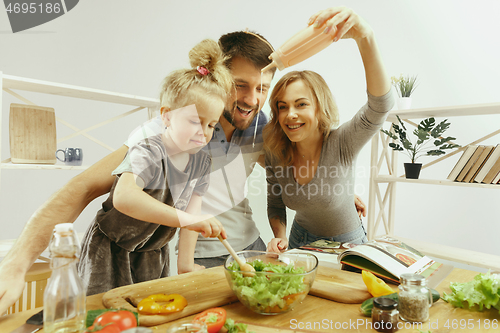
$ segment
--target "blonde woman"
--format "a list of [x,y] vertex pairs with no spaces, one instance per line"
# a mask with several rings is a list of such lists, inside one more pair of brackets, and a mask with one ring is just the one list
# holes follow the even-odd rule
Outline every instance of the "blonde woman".
[[[275,237],[268,245],[268,251],[279,252],[289,248],[296,248],[319,239],[326,239],[343,242],[362,243],[367,241],[366,233],[354,205],[354,168],[357,155],[362,148],[380,128],[393,104],[390,81],[385,71],[371,27],[351,9],[343,7],[333,7],[319,12],[311,17],[310,23],[327,33],[332,33],[332,27],[336,26],[338,33],[334,40],[349,38],[355,39],[362,58],[366,75],[368,101],[351,120],[336,128],[339,122],[338,111],[331,92],[323,78],[319,74],[309,71],[288,73],[278,81],[270,97],[271,119],[264,131],[268,188],[268,218]],[[286,206],[296,212],[289,239],[286,234]]]

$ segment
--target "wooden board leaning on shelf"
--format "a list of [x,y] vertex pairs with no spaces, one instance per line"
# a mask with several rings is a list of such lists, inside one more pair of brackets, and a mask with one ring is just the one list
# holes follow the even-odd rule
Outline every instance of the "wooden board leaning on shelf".
[[55,112],[53,108],[12,103],[10,106],[9,125],[9,138],[11,159],[12,163],[45,164],[56,164],[55,152],[57,148],[56,133],[56,121]]

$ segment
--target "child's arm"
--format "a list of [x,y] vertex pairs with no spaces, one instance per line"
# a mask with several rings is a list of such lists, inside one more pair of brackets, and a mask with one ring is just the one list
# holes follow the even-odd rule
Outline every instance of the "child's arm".
[[173,227],[180,227],[185,226],[190,230],[202,233],[203,237],[216,237],[220,234],[226,239],[226,234],[220,222],[216,219],[208,215],[204,215],[196,216],[176,209],[155,199],[143,191],[144,184],[141,178],[129,172],[125,172],[120,177],[115,188],[113,195],[113,204],[116,209],[122,213],[140,220]]
[[[197,240],[199,234],[193,231],[183,228],[182,227],[179,233],[178,251],[177,266],[178,270],[178,274],[181,274],[202,269],[206,267],[194,264],[194,253]],[[199,215],[201,211],[202,197],[197,194],[193,194],[187,207],[185,212],[195,215]]]

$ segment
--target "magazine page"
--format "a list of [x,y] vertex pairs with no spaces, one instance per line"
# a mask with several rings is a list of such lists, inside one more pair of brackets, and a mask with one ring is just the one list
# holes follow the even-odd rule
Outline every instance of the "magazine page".
[[412,273],[419,274],[427,278],[443,265],[424,255],[417,250],[399,240],[386,236],[385,236],[369,242],[371,246],[377,246],[389,254],[394,259],[407,265],[407,269],[406,273]]
[[340,264],[343,269],[359,272],[362,270],[367,270],[384,279],[398,283],[400,275],[404,273],[412,273],[419,274],[427,278],[430,284],[433,280],[440,282],[453,268],[453,266],[439,263],[424,255],[417,250],[397,239],[388,236],[384,236],[360,245],[349,243],[343,243],[326,240],[319,240],[308,244],[296,250],[312,252],[322,261]]
[[[440,268],[442,264],[438,263],[406,244],[396,239],[386,236],[354,247],[339,254],[338,261],[355,267],[359,269],[365,269],[392,280],[398,281],[401,274],[408,273],[414,273],[429,277],[435,271]],[[385,274],[384,270],[391,274]],[[367,260],[372,262],[368,264]],[[355,258],[356,256],[362,258]]]
[[[408,272],[408,265],[398,259],[387,251],[378,247],[371,246],[367,243],[362,245],[357,246],[342,253],[338,256],[338,262],[345,262],[349,263],[354,259],[353,265],[361,269],[373,270],[373,267],[366,267],[364,262],[367,260],[381,267],[393,275],[398,279],[400,275]],[[354,258],[345,258],[352,255],[364,258],[364,261]]]
[[324,253],[335,254],[339,254],[343,252],[356,246],[356,244],[336,242],[334,241],[321,239],[303,246],[299,248],[302,250],[314,251]]

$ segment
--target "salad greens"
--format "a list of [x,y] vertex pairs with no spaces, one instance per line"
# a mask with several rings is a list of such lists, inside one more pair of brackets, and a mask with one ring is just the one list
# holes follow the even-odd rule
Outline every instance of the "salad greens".
[[213,323],[217,322],[218,318],[219,317],[215,314],[210,314],[208,318],[205,322],[209,323]]
[[[260,259],[247,263],[253,266],[256,272],[255,276],[244,276],[239,272],[231,272],[232,287],[234,292],[239,295],[240,301],[244,302],[251,309],[257,312],[279,312],[286,311],[289,305],[293,303],[298,297],[306,294],[307,286],[304,282],[304,277],[305,269],[301,267],[296,268],[291,264],[287,266],[269,263],[263,263]],[[235,262],[227,268],[236,271],[240,269],[238,264]],[[258,272],[273,272],[279,274],[267,274]]]
[[227,318],[225,323],[224,326],[228,331],[227,333],[255,333],[251,331],[248,331],[247,326],[247,324],[240,323],[236,324],[235,323],[233,319]]
[[474,280],[464,283],[451,283],[450,288],[453,292],[449,294],[444,293],[443,299],[456,307],[466,308],[465,302],[467,302],[468,307],[472,309],[476,304],[481,312],[485,308],[489,309],[492,307],[500,311],[500,274],[492,274],[488,273],[484,274],[481,273],[474,277]]

